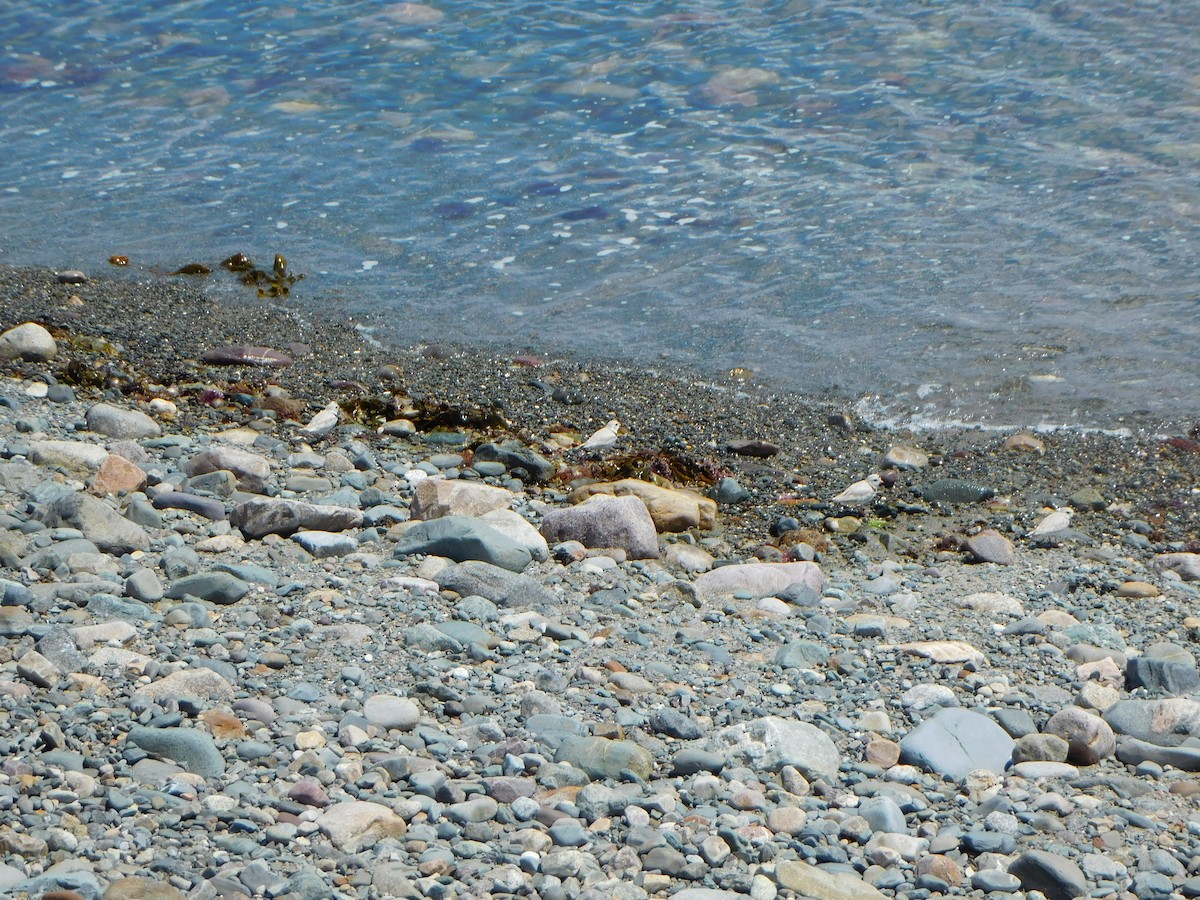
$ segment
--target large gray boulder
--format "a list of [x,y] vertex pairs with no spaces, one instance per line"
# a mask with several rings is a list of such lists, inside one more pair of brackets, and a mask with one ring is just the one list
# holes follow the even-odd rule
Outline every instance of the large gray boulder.
[[342,507],[312,504],[294,500],[274,498],[255,498],[236,505],[229,516],[230,523],[240,529],[247,538],[261,538],[268,534],[291,535],[300,530],[338,532],[360,526],[363,518],[361,511]]
[[590,548],[620,548],[632,559],[657,558],[659,554],[657,530],[645,503],[639,498],[631,495],[616,497],[598,495],[577,506],[547,511],[542,520],[541,532],[549,543],[577,541]]
[[45,523],[51,527],[64,526],[76,528],[101,551],[118,556],[138,550],[145,550],[149,544],[149,535],[145,529],[125,518],[104,501],[85,493],[73,493],[58,498],[49,505]]
[[1003,772],[1011,759],[1015,742],[994,720],[984,715],[960,708],[943,708],[932,718],[923,722],[907,734],[900,742],[902,762],[922,767],[945,778],[960,780],[973,770],[987,770],[998,774]]

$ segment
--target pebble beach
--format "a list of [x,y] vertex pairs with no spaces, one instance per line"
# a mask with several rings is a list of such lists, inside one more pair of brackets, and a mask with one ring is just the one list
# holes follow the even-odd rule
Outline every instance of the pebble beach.
[[741,370],[716,378],[614,361],[559,358],[525,346],[485,352],[448,340],[392,349],[367,342],[335,302],[301,315],[284,300],[209,291],[200,279],[0,267],[0,897],[27,898],[471,898],[755,900],[971,897],[992,900],[1166,900],[1200,896],[1200,430],[1186,422],[1138,433],[878,429],[858,420],[846,398],[785,393]]

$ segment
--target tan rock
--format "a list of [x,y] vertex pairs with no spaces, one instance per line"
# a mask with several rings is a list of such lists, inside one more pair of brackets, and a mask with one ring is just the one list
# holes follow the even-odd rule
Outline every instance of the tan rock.
[[108,682],[97,676],[84,673],[68,673],[67,678],[69,689],[76,692],[98,696],[109,696],[112,692]]
[[864,754],[864,759],[868,762],[886,769],[895,766],[899,760],[901,749],[898,743],[887,739],[877,738],[868,742]]
[[223,677],[213,670],[205,668],[180,670],[138,689],[139,694],[154,699],[165,696],[188,697],[197,697],[205,699],[232,700],[234,696],[234,689]]
[[103,900],[185,900],[186,895],[171,885],[145,877],[137,876],[132,876],[118,879],[110,885],[103,895]]
[[1124,668],[1109,656],[1100,659],[1082,663],[1076,667],[1076,679],[1087,682],[1094,682],[1115,687],[1123,687],[1125,680]]
[[24,653],[16,662],[16,671],[21,677],[39,687],[46,688],[53,688],[57,686],[63,675],[62,671],[52,662],[44,656],[36,651],[31,649]]
[[895,645],[895,649],[914,655],[930,659],[941,664],[947,664],[971,662],[984,662],[986,658],[982,652],[973,646],[963,641],[951,641],[927,641],[911,642]]
[[203,711],[199,718],[209,729],[216,739],[234,739],[244,737],[247,733],[245,726],[241,719],[229,710],[222,707],[215,707]]
[[127,643],[137,636],[137,629],[127,621],[115,620],[109,622],[80,626],[70,629],[77,646],[81,650],[87,650],[99,644],[104,644],[115,641],[121,644]]
[[296,749],[301,751],[317,749],[326,745],[327,740],[325,736],[321,731],[314,730],[300,731],[296,734],[294,739]]
[[98,470],[109,454],[105,447],[83,442],[55,440],[30,442],[30,460],[37,465],[48,466],[56,466],[72,473],[85,475]]
[[507,509],[514,495],[507,490],[483,484],[455,479],[429,478],[417,483],[410,509],[413,520],[429,520],[454,515],[478,517],[495,510]]
[[404,836],[407,828],[406,821],[386,806],[364,801],[346,801],[329,807],[317,818],[317,825],[321,832],[327,835],[335,847],[347,853],[356,853],[373,845],[382,839]]
[[1159,589],[1154,585],[1146,582],[1138,581],[1127,581],[1120,585],[1115,592],[1116,596],[1125,598],[1142,599],[1157,597],[1160,593]]
[[884,896],[879,890],[863,881],[859,877],[845,873],[830,872],[800,861],[784,860],[776,864],[775,881],[779,886],[814,900],[883,900]]
[[693,528],[711,530],[715,523],[717,508],[715,501],[685,489],[664,487],[636,479],[625,479],[618,481],[588,485],[575,490],[568,498],[571,503],[580,503],[597,494],[607,494],[615,496],[632,495],[641,499],[646,506],[659,533],[677,533]]
[[139,466],[117,455],[110,454],[103,460],[88,490],[99,496],[116,495],[144,490],[147,483],[147,475]]
[[1103,712],[1120,701],[1121,695],[1116,687],[1096,681],[1087,681],[1081,687],[1076,696],[1076,704],[1085,709],[1093,709]]
[[883,466],[900,469],[911,470],[918,470],[926,467],[929,463],[929,456],[923,451],[913,447],[901,445],[893,445],[885,454],[882,461]]
[[1045,453],[1045,443],[1030,433],[1019,433],[1010,436],[1003,442],[1002,449],[1013,452],[1030,452],[1040,454]]

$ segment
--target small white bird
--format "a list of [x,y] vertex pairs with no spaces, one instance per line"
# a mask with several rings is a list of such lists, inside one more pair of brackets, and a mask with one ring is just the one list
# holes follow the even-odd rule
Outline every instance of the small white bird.
[[617,442],[620,426],[619,420],[613,419],[594,433],[581,445],[581,449],[601,449],[609,447]]
[[1070,526],[1074,513],[1072,509],[1059,509],[1045,516],[1029,534],[1035,536],[1049,534],[1065,530]]
[[328,435],[337,425],[340,419],[341,412],[340,408],[336,402],[332,402],[315,415],[307,425],[300,429],[300,434],[307,438],[322,438]]
[[857,504],[867,502],[876,494],[877,490],[882,484],[882,478],[877,474],[870,474],[867,478],[854,483],[832,498],[833,502],[848,504]]

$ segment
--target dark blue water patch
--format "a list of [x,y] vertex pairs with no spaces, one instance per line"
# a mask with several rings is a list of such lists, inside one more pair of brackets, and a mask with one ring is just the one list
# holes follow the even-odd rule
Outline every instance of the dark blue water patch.
[[595,205],[573,209],[559,214],[559,218],[564,221],[575,222],[606,219],[612,215],[611,211],[602,206]]

